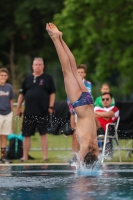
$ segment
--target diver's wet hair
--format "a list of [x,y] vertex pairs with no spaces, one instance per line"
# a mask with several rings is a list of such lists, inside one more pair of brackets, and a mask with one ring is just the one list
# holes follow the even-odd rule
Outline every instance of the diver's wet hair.
[[97,155],[96,157],[93,153],[90,153],[90,152],[85,156],[84,161],[84,163],[87,165],[93,164],[97,161],[98,161]]

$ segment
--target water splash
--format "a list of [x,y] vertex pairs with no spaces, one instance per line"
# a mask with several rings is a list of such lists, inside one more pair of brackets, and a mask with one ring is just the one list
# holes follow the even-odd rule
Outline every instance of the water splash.
[[101,174],[101,169],[100,171],[102,163],[103,155],[100,154],[98,157],[98,160],[96,161],[92,164],[87,165],[79,159],[78,154],[76,155],[77,157],[77,162],[72,163],[71,166],[74,166],[76,168],[75,173],[77,177],[80,176],[97,176]]
[[47,132],[51,134],[58,135],[63,134],[67,135],[71,135],[72,134],[74,130],[71,128],[70,123],[70,119],[69,121],[67,116],[63,119],[55,116],[54,114],[51,114],[47,116],[47,119],[48,123],[46,127],[47,128]]

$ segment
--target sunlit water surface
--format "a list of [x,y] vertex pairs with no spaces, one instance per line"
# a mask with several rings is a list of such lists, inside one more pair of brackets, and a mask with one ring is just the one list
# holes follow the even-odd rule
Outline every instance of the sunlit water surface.
[[115,200],[133,200],[133,165],[104,165],[98,170],[92,170],[94,171],[86,170],[83,174],[83,170],[75,174],[75,167],[67,165],[65,166],[48,166],[45,165],[41,166],[0,166],[0,200],[54,200],[73,200],[71,199],[80,200]]

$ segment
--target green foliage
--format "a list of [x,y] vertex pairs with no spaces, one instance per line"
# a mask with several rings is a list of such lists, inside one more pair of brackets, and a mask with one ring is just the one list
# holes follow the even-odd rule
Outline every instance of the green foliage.
[[[45,62],[46,71],[50,71],[54,64],[56,65],[58,59],[53,44],[48,35],[45,29],[46,23],[53,20],[53,15],[61,10],[63,6],[63,1],[61,0],[56,1],[52,0],[51,1],[47,0],[25,0],[21,1],[19,0],[15,1],[11,0],[0,0],[0,30],[1,28],[0,36],[1,40],[0,41],[0,60],[1,66],[9,68],[10,74],[10,81],[15,91],[17,98],[18,94],[18,88],[20,88],[22,82],[27,73],[31,73],[32,58],[37,57],[43,57]],[[55,82],[59,82],[59,87],[62,89],[57,91],[57,97],[61,96],[60,93],[64,87],[62,83],[62,77],[54,76]],[[63,93],[65,94],[65,89]]]
[[[64,3],[65,6],[61,13],[55,15],[54,21],[58,25],[60,30],[63,31],[64,37],[68,44],[71,48],[76,58],[78,64],[81,63],[85,63],[89,66],[89,70],[93,73],[92,77],[94,82],[99,82],[101,83],[111,78],[111,83],[115,78],[115,82],[118,86],[120,90],[121,87],[121,93],[131,93],[133,86],[132,76],[133,72],[133,29],[133,0],[106,0],[108,1],[100,0],[78,0],[80,1],[72,0],[65,0]],[[122,86],[117,80],[121,78],[121,80],[126,80]],[[110,77],[113,74],[117,74],[117,76]]]
[[[52,1],[44,0],[25,0],[21,1],[19,0],[15,1],[11,0],[1,0],[0,3],[0,53],[0,65],[8,68],[11,73],[10,80],[11,83],[15,84],[15,88],[19,88],[25,75],[31,72],[31,64],[33,58],[39,56],[43,57],[45,61],[46,71],[51,73],[56,83],[57,91],[57,99],[65,99],[65,92],[60,65],[54,46],[45,29],[46,22],[53,21],[53,15],[55,22],[63,32],[63,37],[70,47],[76,58],[77,64],[86,63],[88,67],[88,72],[87,79],[91,80],[94,85],[98,85],[104,82],[109,82],[115,89],[116,94],[121,93],[120,95],[132,93],[133,83],[132,79],[133,69],[133,39],[132,35],[133,31],[133,4],[132,0],[86,0],[82,1],[70,0],[57,0],[59,1],[51,0]],[[56,68],[56,74],[54,68]]]

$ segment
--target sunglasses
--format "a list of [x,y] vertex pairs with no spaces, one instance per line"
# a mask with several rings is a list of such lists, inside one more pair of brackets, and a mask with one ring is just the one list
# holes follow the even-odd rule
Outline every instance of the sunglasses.
[[104,100],[109,101],[109,98],[102,98],[102,101],[106,101]]

